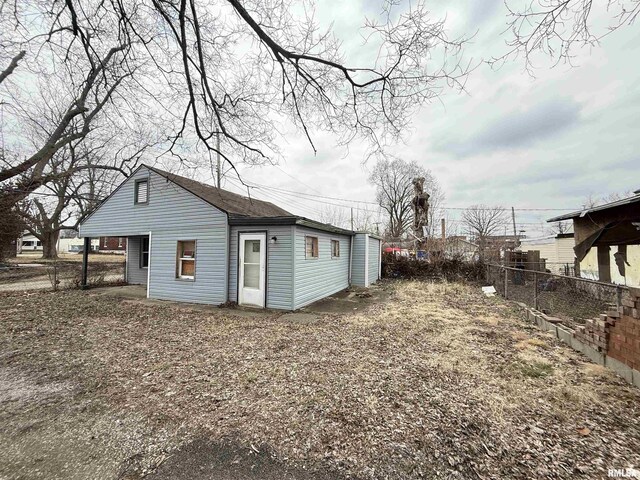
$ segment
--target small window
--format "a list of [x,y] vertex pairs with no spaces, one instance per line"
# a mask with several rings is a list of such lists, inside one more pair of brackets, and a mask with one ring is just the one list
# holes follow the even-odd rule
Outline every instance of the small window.
[[340,244],[339,240],[331,240],[332,256],[332,258],[336,258],[340,257]]
[[122,237],[118,237],[118,248],[122,248],[123,246],[123,239]]
[[305,258],[318,258],[318,237],[305,236]]
[[147,268],[149,264],[149,237],[142,237],[140,240],[140,268]]
[[176,277],[182,279],[195,280],[195,264],[196,242],[195,240],[190,240],[188,241],[178,241],[177,268]]
[[148,179],[139,179],[141,180],[136,180],[135,185],[135,204],[144,204],[148,203]]

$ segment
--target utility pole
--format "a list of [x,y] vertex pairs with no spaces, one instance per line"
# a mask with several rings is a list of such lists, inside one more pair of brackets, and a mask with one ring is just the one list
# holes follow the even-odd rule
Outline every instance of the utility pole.
[[354,228],[354,219],[353,212],[353,208],[352,206],[350,210],[351,216],[351,229],[353,232]]
[[216,174],[216,178],[217,182],[216,184],[217,188],[221,188],[221,172],[220,151],[220,134],[218,131],[216,135],[217,137],[217,153]]
[[518,235],[517,237],[516,227],[515,214],[515,210],[513,206],[512,208],[512,221],[513,225],[514,243],[514,248],[519,246]]

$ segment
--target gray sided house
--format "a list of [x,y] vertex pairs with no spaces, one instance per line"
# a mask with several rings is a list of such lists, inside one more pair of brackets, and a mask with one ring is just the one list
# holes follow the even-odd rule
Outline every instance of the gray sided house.
[[79,227],[80,236],[86,239],[105,236],[126,238],[126,279],[129,284],[146,284],[148,298],[208,304],[220,304],[231,301],[248,306],[288,310],[295,310],[353,285],[368,286],[380,278],[380,238],[364,233],[356,233],[294,215],[271,203],[249,198],[151,167],[142,165],[109,196]]

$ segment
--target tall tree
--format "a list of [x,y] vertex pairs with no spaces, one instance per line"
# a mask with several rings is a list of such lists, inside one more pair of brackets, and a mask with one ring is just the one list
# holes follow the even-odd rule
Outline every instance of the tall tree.
[[396,240],[403,238],[411,227],[413,220],[413,208],[412,204],[413,194],[412,179],[419,177],[425,177],[424,188],[425,193],[436,192],[436,198],[444,199],[437,181],[430,171],[421,166],[415,161],[408,161],[397,159],[380,159],[373,168],[368,180],[376,187],[376,200],[387,215],[386,235],[391,239]]
[[484,259],[489,237],[500,231],[508,223],[508,216],[507,212],[504,208],[499,206],[473,205],[462,212],[462,222],[466,227],[470,235],[474,238],[478,245],[480,259]]
[[493,62],[503,62],[511,58],[523,57],[527,68],[531,71],[535,53],[540,53],[552,58],[556,62],[571,62],[573,55],[573,48],[583,46],[594,47],[604,37],[624,26],[633,24],[640,12],[640,0],[625,0],[598,2],[591,0],[537,0],[516,4],[510,0],[505,2],[509,16],[508,24],[510,35],[507,40],[509,51]]
[[138,0],[105,2],[101,0],[27,0],[0,3],[0,95],[13,119],[7,123],[20,127],[26,116],[36,125],[38,116],[27,108],[34,84],[42,102],[49,103],[47,84],[61,91],[51,110],[55,112],[42,140],[15,163],[0,166],[0,183],[22,176],[11,193],[18,198],[54,179],[47,172],[47,164],[57,150],[104,130],[150,122],[164,134],[165,151],[185,161],[188,153],[200,150],[219,153],[232,168],[237,162],[264,163],[277,161],[280,156],[276,140],[285,121],[297,125],[315,151],[313,128],[329,129],[345,144],[357,137],[366,139],[374,152],[401,135],[415,109],[437,96],[444,86],[461,86],[468,69],[458,55],[465,39],[447,39],[442,20],[431,20],[423,3],[406,7],[390,0],[380,22],[369,22],[364,26],[371,52],[378,52],[367,66],[344,63],[339,43],[330,30],[321,32],[314,17],[314,2],[306,1],[302,7],[290,0],[243,2],[236,0]]

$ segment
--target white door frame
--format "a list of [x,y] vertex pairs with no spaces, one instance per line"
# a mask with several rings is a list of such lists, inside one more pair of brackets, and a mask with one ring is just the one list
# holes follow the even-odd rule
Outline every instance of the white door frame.
[[[267,257],[266,253],[267,247],[267,231],[261,231],[259,232],[239,232],[238,251],[238,281],[237,290],[238,304],[265,308],[266,304],[266,279]],[[244,287],[244,249],[246,240],[260,240],[260,268],[259,289]]]

